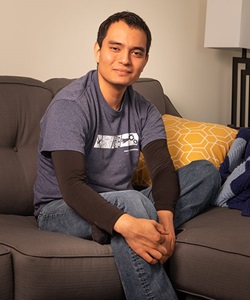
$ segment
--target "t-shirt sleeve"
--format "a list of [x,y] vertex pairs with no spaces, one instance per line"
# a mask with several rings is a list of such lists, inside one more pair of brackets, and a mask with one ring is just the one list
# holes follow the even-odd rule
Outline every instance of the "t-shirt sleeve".
[[78,106],[76,102],[67,100],[61,100],[59,101],[55,101],[49,108],[43,118],[41,122],[42,129],[43,135],[41,138],[41,151],[44,155],[48,155],[51,151],[60,150],[71,150],[80,152],[85,155],[84,150],[86,133],[88,129],[88,123],[84,113],[80,107]]
[[141,147],[142,149],[148,144],[155,140],[164,139],[166,139],[166,134],[164,124],[160,113],[157,109],[152,103],[148,103],[148,106],[146,111],[145,116],[143,119],[141,134]]

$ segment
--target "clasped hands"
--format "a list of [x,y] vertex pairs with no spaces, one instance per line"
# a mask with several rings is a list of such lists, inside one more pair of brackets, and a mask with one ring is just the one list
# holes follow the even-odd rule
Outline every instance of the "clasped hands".
[[151,264],[165,263],[169,257],[173,254],[175,242],[175,234],[173,224],[173,213],[166,211],[158,212],[159,219],[159,223],[153,220],[144,219],[140,218],[136,218],[128,214],[125,214],[120,217],[115,224],[114,230],[122,235],[132,250],[140,256],[146,261]]

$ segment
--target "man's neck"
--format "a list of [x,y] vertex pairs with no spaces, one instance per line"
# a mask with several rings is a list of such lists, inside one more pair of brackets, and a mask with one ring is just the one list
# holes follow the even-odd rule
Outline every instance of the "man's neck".
[[115,110],[119,110],[120,109],[124,93],[125,93],[127,87],[125,86],[113,85],[102,82],[99,81],[100,88],[103,96],[104,98],[110,106],[112,108]]

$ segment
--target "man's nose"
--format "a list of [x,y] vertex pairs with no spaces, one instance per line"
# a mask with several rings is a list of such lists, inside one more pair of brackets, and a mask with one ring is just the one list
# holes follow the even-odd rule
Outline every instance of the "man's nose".
[[129,51],[128,51],[125,50],[121,52],[120,59],[120,63],[123,63],[121,64],[127,65],[131,63],[130,56],[130,55]]

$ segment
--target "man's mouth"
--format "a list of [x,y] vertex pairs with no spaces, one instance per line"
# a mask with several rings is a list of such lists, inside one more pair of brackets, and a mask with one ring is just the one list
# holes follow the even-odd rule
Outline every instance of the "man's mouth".
[[114,69],[118,74],[122,75],[126,75],[132,73],[130,70],[124,69]]

